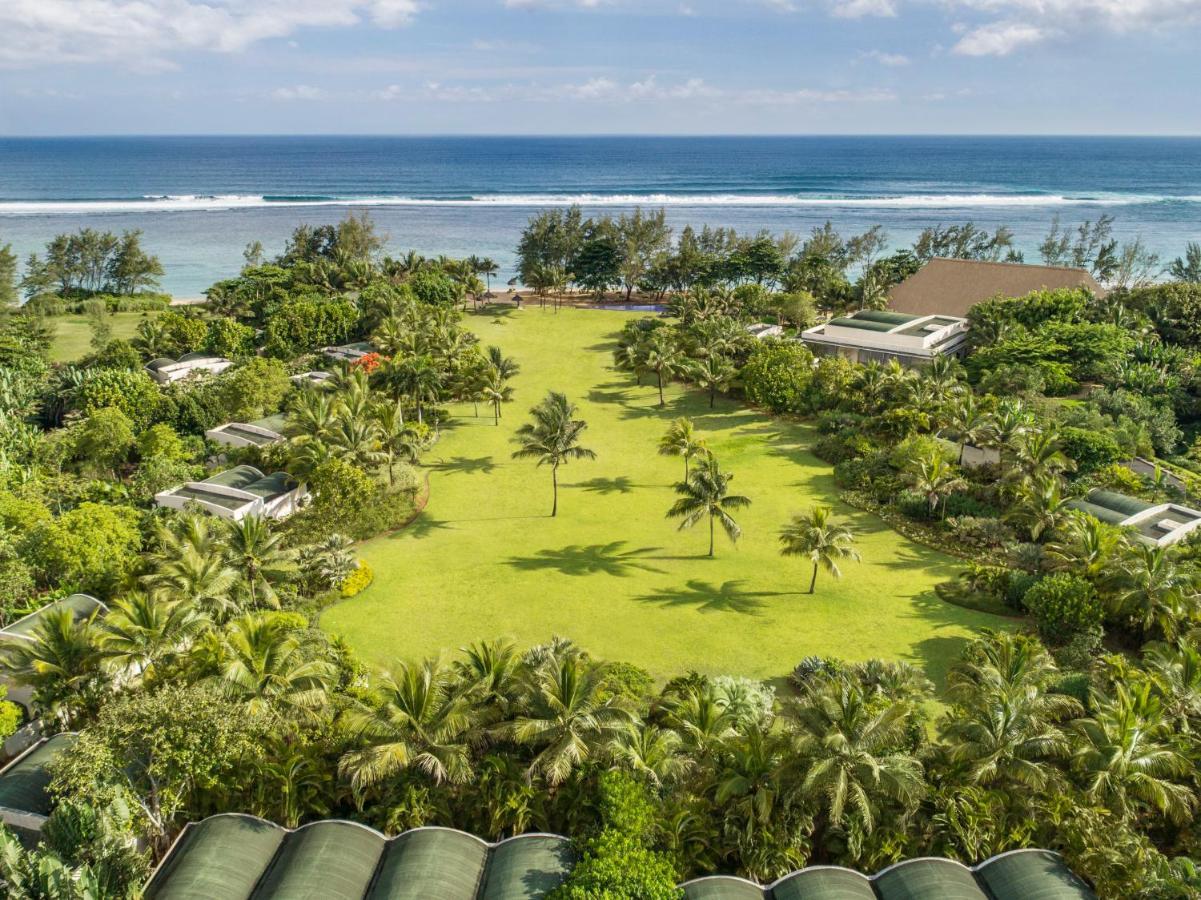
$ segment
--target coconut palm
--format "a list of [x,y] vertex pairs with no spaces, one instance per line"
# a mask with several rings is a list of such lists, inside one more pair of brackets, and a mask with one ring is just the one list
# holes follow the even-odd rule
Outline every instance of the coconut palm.
[[401,663],[379,678],[368,701],[358,701],[347,711],[346,720],[350,730],[366,745],[342,757],[340,768],[357,790],[379,783],[413,766],[436,782],[465,783],[473,776],[469,747],[474,721],[472,699],[457,684],[452,672],[437,660],[428,659],[421,663]]
[[1022,432],[1016,439],[1013,446],[1015,467],[1011,472],[1015,477],[1032,478],[1047,474],[1054,475],[1074,469],[1075,465],[1063,452],[1057,436],[1048,430]]
[[381,430],[377,421],[366,415],[353,413],[349,410],[344,410],[335,420],[332,426],[324,437],[324,442],[330,449],[335,457],[363,469],[370,469],[386,460],[386,454],[381,448]]
[[1144,665],[1151,678],[1168,714],[1173,717],[1179,730],[1186,733],[1193,731],[1196,721],[1201,718],[1201,648],[1194,637],[1188,637],[1175,644],[1156,642],[1144,646]]
[[734,510],[747,507],[752,503],[748,497],[729,493],[729,485],[734,477],[732,473],[723,473],[715,457],[707,455],[686,481],[677,483],[674,490],[680,497],[667,512],[667,518],[681,518],[680,530],[689,529],[707,516],[709,525],[709,544],[708,555],[711,559],[714,555],[715,522],[719,522],[731,542],[736,542],[741,535],[741,528],[730,513]]
[[106,661],[117,674],[136,675],[146,681],[154,678],[159,668],[171,665],[184,651],[204,626],[204,619],[189,604],[158,598],[139,591],[116,601],[99,629],[99,645]]
[[1026,529],[1032,541],[1051,535],[1066,519],[1069,512],[1068,498],[1064,496],[1061,479],[1052,475],[1042,475],[1024,482],[1018,487],[1017,499],[1006,515],[1007,519]]
[[666,328],[659,328],[652,332],[646,340],[642,360],[643,368],[656,374],[660,408],[665,405],[664,386],[665,379],[669,380],[683,370],[686,360],[670,330]]
[[815,505],[805,513],[795,515],[780,532],[781,554],[787,556],[803,556],[810,560],[813,566],[808,593],[813,595],[819,568],[823,568],[835,578],[841,577],[840,562],[846,560],[858,561],[860,557],[854,546],[855,534],[848,524],[832,521],[832,510],[829,506]]
[[936,448],[926,457],[914,460],[906,476],[913,489],[924,496],[928,503],[931,515],[937,514],[940,504],[945,510],[945,500],[958,489],[965,487],[967,483],[956,468],[949,463]]
[[1084,513],[1074,511],[1069,513],[1058,528],[1059,538],[1047,545],[1047,555],[1050,568],[1055,571],[1068,571],[1095,582],[1101,581],[1112,571],[1115,558],[1123,549],[1124,544],[1121,530]]
[[177,531],[162,527],[159,532],[160,549],[151,556],[151,570],[141,581],[156,597],[186,603],[218,623],[239,609],[234,596],[239,574],[227,562],[223,547],[209,521],[198,516],[184,519]]
[[672,421],[658,445],[660,455],[682,457],[684,461],[684,481],[688,482],[690,471],[690,460],[694,457],[703,457],[709,453],[704,439],[697,435],[693,421],[685,416]]
[[610,752],[617,762],[657,787],[673,781],[687,770],[690,761],[681,753],[681,738],[676,732],[655,726],[635,723],[619,734],[612,742]]
[[1132,685],[1119,681],[1113,687],[1113,696],[1102,701],[1093,715],[1073,723],[1078,739],[1074,756],[1075,767],[1083,781],[1087,798],[1102,804],[1123,818],[1143,812],[1155,812],[1174,822],[1185,822],[1197,802],[1188,784],[1194,768],[1188,759],[1175,748],[1170,724],[1164,717],[1162,704],[1149,681]]
[[400,401],[379,403],[374,410],[374,420],[378,428],[380,447],[385,456],[390,487],[395,485],[395,466],[398,459],[411,463],[416,463],[421,453],[433,442],[429,439],[421,437],[418,431],[406,423],[403,410],[403,405]]
[[1134,541],[1115,563],[1111,593],[1115,613],[1128,616],[1147,634],[1157,628],[1169,640],[1175,638],[1182,626],[1196,617],[1198,601],[1197,592],[1197,578],[1190,569],[1177,564],[1177,551],[1170,547],[1150,546]]
[[1031,428],[1031,420],[1028,412],[1019,400],[1003,401],[993,413],[987,438],[988,444],[997,449],[1004,456],[1020,436]]
[[2,651],[5,666],[16,683],[32,688],[34,706],[46,717],[56,720],[63,730],[70,729],[85,713],[95,710],[107,685],[103,669],[95,622],[96,614],[78,620],[71,609],[61,607],[44,613],[27,640],[8,641]]
[[595,758],[634,721],[634,717],[602,689],[604,669],[586,662],[578,653],[569,652],[558,656],[551,656],[529,674],[527,709],[504,728],[516,742],[535,748],[535,755],[527,770],[527,780],[540,774],[552,788],[562,784],[575,769]]
[[267,712],[282,706],[297,714],[306,716],[327,703],[329,688],[336,674],[335,667],[322,659],[306,659],[299,644],[277,616],[269,613],[252,613],[229,622],[221,634],[220,667],[217,681],[232,699],[245,705],[252,714]]
[[579,445],[580,436],[587,426],[585,421],[573,418],[579,410],[562,393],[550,391],[542,402],[530,410],[533,421],[522,425],[517,431],[515,440],[521,446],[511,455],[515,459],[535,459],[538,466],[549,465],[552,472],[553,499],[551,517],[557,516],[558,496],[557,473],[559,466],[576,459],[596,459],[595,452]]
[[955,435],[959,445],[958,462],[962,466],[967,444],[978,446],[987,440],[992,431],[992,418],[980,405],[972,394],[966,394],[952,405],[947,427],[951,433]]
[[400,360],[394,359],[384,364],[383,371],[383,380],[395,396],[407,397],[415,406],[418,422],[423,423],[423,412],[426,404],[439,401],[444,384],[444,374],[436,367],[430,356],[424,354]]
[[797,773],[799,792],[813,803],[832,826],[851,832],[852,836],[871,834],[878,822],[883,802],[890,801],[912,809],[926,792],[923,767],[915,757],[894,749],[905,744],[905,736],[911,724],[912,708],[908,703],[869,704],[860,687],[844,677],[832,676],[787,710],[786,723],[793,739],[793,752],[789,772]]
[[463,649],[464,659],[456,663],[455,670],[459,677],[468,687],[478,710],[489,709],[502,717],[516,700],[519,690],[518,675],[520,658],[513,643],[509,641],[497,640],[475,643]]
[[489,366],[485,371],[481,386],[481,397],[492,406],[494,415],[494,425],[498,425],[501,417],[501,407],[503,403],[511,401],[513,396],[513,388],[507,384],[507,380],[501,369],[495,366]]
[[717,391],[724,391],[735,378],[737,371],[733,364],[723,356],[714,354],[695,361],[686,367],[685,371],[702,389],[707,391],[709,395],[709,409],[713,408],[715,404],[715,399]]
[[302,441],[320,441],[332,428],[338,416],[338,404],[334,393],[316,388],[309,388],[297,392],[284,429],[288,435]]
[[490,345],[487,349],[487,361],[489,366],[496,371],[506,380],[513,378],[520,372],[520,364],[511,357],[506,357],[500,347]]
[[298,573],[295,551],[285,547],[282,534],[272,531],[269,519],[261,516],[247,516],[241,520],[226,522],[225,546],[227,559],[239,577],[239,587],[246,595],[249,608],[254,608],[262,605],[278,608],[279,602],[276,588],[295,579]]

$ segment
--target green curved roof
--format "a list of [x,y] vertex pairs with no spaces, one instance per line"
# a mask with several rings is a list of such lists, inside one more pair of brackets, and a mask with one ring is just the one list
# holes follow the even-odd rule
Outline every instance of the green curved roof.
[[[492,845],[458,830],[434,827],[412,830],[390,839],[366,826],[339,820],[320,821],[291,831],[251,816],[225,813],[187,826],[149,881],[144,895],[150,900],[419,900],[542,900],[565,880],[575,860],[569,840],[556,835],[526,834]],[[974,868],[946,859],[915,859],[889,867],[871,878],[842,867],[817,866],[795,872],[766,887],[733,876],[700,877],[681,886],[686,900],[1096,900],[1092,890],[1068,869],[1060,855],[1044,850],[1020,850],[1000,855]]]
[[47,791],[51,778],[49,771],[50,764],[73,744],[77,736],[72,733],[62,733],[40,743],[7,767],[0,775],[0,807],[17,812],[48,816],[53,809],[53,802]]

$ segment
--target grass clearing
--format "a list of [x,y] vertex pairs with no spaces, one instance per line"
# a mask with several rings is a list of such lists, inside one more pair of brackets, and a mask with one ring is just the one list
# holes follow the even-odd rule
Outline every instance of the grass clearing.
[[[406,530],[365,543],[359,551],[377,573],[367,592],[327,609],[320,621],[374,664],[417,658],[503,635],[525,646],[558,634],[570,637],[599,657],[639,664],[661,679],[692,669],[779,680],[805,655],[902,659],[918,664],[938,685],[967,638],[980,627],[1004,627],[1008,620],[946,604],[931,589],[958,568],[951,558],[915,544],[868,515],[840,504],[830,467],[807,452],[816,434],[808,425],[780,421],[721,397],[712,411],[704,394],[673,385],[661,410],[655,388],[610,367],[614,338],[629,313],[582,309],[544,310],[531,308],[471,316],[467,325],[487,344],[498,344],[523,367],[498,428],[482,405],[477,419],[470,404],[454,407],[455,420],[428,456],[432,494],[426,510]],[[666,517],[684,462],[657,454],[657,442],[672,418],[690,415],[733,480],[731,490],[751,497],[753,505],[737,514],[744,538],[734,547],[719,533],[716,559],[707,559],[707,525],[682,532]],[[511,458],[513,433],[548,389],[565,390],[589,425],[581,442],[599,455],[593,462],[573,462],[560,470],[560,516],[550,519],[551,471]],[[779,556],[777,532],[791,514],[818,502],[831,504],[856,527],[863,563],[847,563],[841,581],[821,573],[814,596],[805,593],[811,568],[804,561]]]
[[[50,358],[52,362],[71,362],[80,359],[91,350],[90,344],[92,330],[86,316],[81,314],[66,315],[49,317],[45,320],[54,328],[54,336],[50,349]],[[115,312],[110,317],[113,338],[130,339],[135,335],[138,325],[153,314],[146,311]]]

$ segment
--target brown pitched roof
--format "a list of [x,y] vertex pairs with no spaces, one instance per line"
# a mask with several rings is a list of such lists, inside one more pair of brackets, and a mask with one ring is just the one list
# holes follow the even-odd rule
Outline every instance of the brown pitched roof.
[[941,258],[934,258],[915,274],[894,287],[890,293],[890,308],[898,312],[919,315],[939,314],[964,317],[975,303],[998,296],[1021,297],[1034,291],[1086,287],[1099,296],[1105,292],[1086,270],[1073,268]]

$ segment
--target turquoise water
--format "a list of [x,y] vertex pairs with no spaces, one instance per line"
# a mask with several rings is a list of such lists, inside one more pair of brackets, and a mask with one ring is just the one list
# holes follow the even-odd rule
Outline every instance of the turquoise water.
[[847,233],[881,222],[896,245],[907,244],[926,225],[972,220],[983,226],[1009,225],[1029,258],[1055,215],[1068,224],[1110,213],[1119,238],[1141,237],[1166,259],[1182,253],[1186,242],[1201,239],[1201,138],[906,137],[648,138],[163,137],[157,138],[0,139],[0,242],[11,242],[23,256],[59,232],[87,226],[116,230],[139,228],[168,271],[163,286],[181,296],[195,295],[214,281],[237,272],[245,243],[257,239],[276,252],[296,224],[337,221],[349,210],[368,209],[396,254],[412,248],[426,254],[491,255],[510,278],[516,239],[530,215],[542,208],[578,203],[590,211],[664,206],[673,225],[689,223],[804,233],[828,220]]

